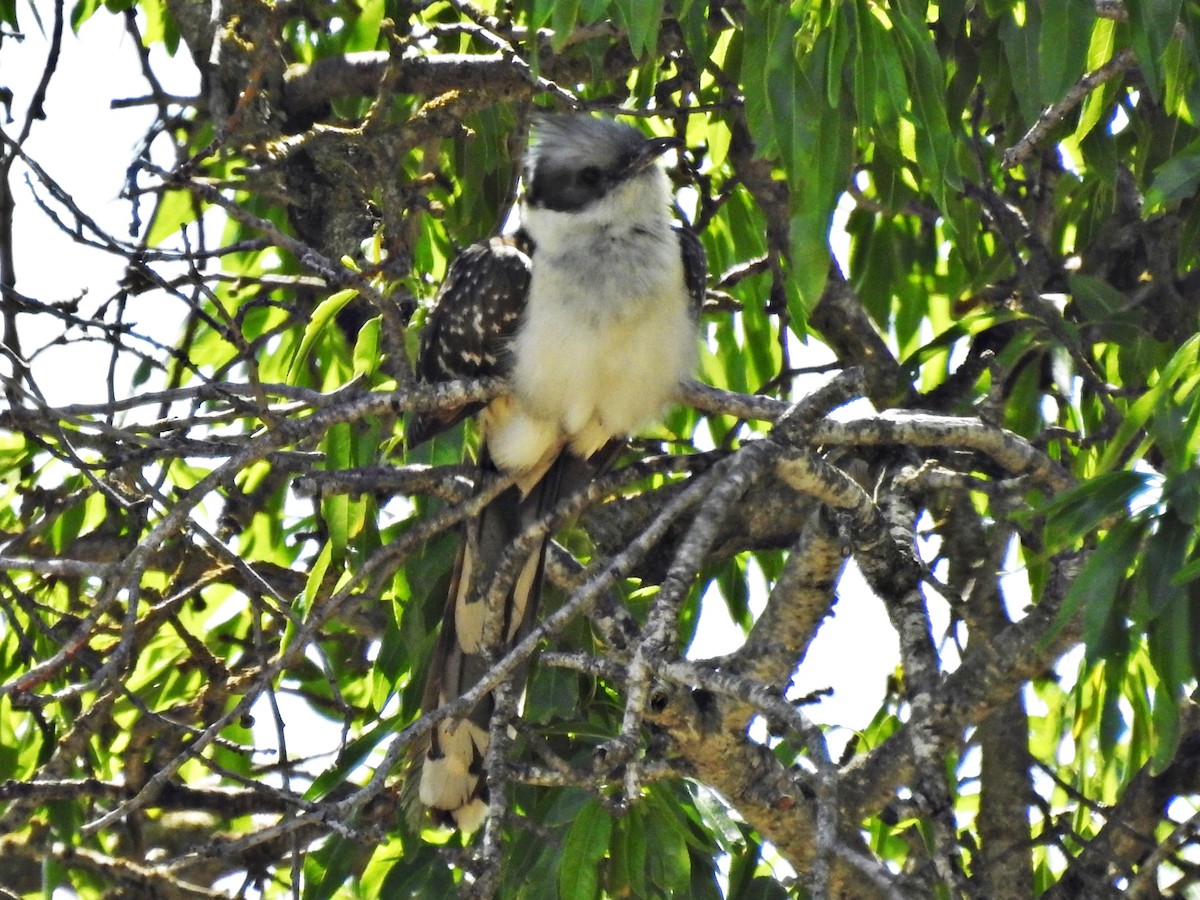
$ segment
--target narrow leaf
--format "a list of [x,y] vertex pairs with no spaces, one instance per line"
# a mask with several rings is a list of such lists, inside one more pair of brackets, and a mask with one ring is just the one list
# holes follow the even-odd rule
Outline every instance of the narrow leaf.
[[[88,20],[102,4],[102,0],[80,0],[73,8],[70,17],[70,24],[73,31],[77,33],[84,22]],[[15,25],[15,13],[12,17]]]
[[566,900],[587,900],[599,896],[598,862],[604,857],[608,849],[612,826],[612,816],[597,803],[593,801],[580,810],[567,833],[562,856],[570,863],[560,868],[559,879],[560,896]]
[[630,4],[629,36],[631,48],[636,56],[640,57],[654,52],[657,45],[659,32],[663,16],[663,0],[639,0]]
[[551,43],[552,49],[556,52],[562,49],[571,35],[579,20],[580,0],[560,0],[554,3],[550,21],[553,34]]
[[[1074,136],[1078,143],[1102,120],[1111,105],[1112,96],[1116,89],[1116,83],[1111,81],[1090,92],[1083,105]],[[1104,19],[1096,22],[1093,28],[1086,63],[1087,70],[1093,71],[1099,68],[1112,58],[1115,48],[1116,25],[1110,20]]]
[[1056,0],[1042,5],[1042,18],[1038,41],[1038,55],[1040,66],[1040,96],[1043,106],[1059,101],[1070,87],[1084,74],[1095,16],[1094,0]]
[[1158,519],[1157,528],[1145,541],[1144,556],[1140,570],[1142,585],[1148,600],[1147,615],[1152,619],[1168,612],[1173,606],[1186,605],[1187,595],[1185,590],[1176,580],[1176,575],[1184,567],[1192,541],[1192,529],[1169,512]]
[[1153,704],[1153,719],[1154,729],[1153,754],[1151,760],[1151,768],[1154,773],[1161,773],[1170,764],[1176,755],[1181,735],[1178,698],[1164,688],[1155,692]]
[[1008,73],[1012,83],[1012,88],[1026,125],[1032,124],[1037,118],[1041,110],[1040,97],[1041,80],[1037,38],[1040,24],[1039,16],[1040,4],[1026,3],[1024,7],[1025,21],[1018,24],[1013,11],[1002,17],[999,32],[1008,66]]
[[355,375],[369,377],[374,375],[378,368],[381,357],[380,351],[381,317],[377,316],[367,321],[360,330],[356,342],[353,354],[353,366]]
[[924,23],[911,20],[906,14],[893,17],[904,55],[916,127],[916,158],[923,177],[924,187],[934,198],[940,209],[948,213],[948,190],[962,187],[955,154],[955,143],[947,115],[945,90],[942,80],[944,67]]
[[1196,370],[1197,358],[1200,353],[1200,335],[1193,335],[1183,343],[1159,373],[1157,381],[1128,408],[1098,465],[1100,471],[1108,470],[1125,457],[1128,442],[1138,435],[1149,419],[1169,397],[1180,378],[1191,375]]
[[531,32],[542,27],[548,22],[555,11],[555,6],[561,5],[555,0],[533,0],[529,15],[529,25]]
[[1182,0],[1126,0],[1125,5],[1129,13],[1129,22],[1131,29],[1131,42],[1138,59],[1139,67],[1150,95],[1156,101],[1161,98],[1163,85],[1162,59],[1180,14]]
[[354,288],[347,288],[334,293],[319,304],[306,325],[303,338],[290,364],[287,378],[288,384],[296,384],[297,379],[312,348],[326,328],[348,301],[358,293]]
[[306,580],[304,595],[304,609],[311,609],[327,572],[332,559],[332,545],[326,541],[312,566]]
[[165,239],[179,232],[182,227],[195,221],[197,208],[194,196],[186,191],[169,190],[164,193],[156,207],[153,219],[146,237],[148,245],[154,247],[160,246]]
[[1088,646],[1090,660],[1102,655],[1099,651],[1105,630],[1113,620],[1113,611],[1117,606],[1119,591],[1136,556],[1145,526],[1139,521],[1128,519],[1119,522],[1110,530],[1090,556],[1067,593],[1053,630],[1055,634],[1082,606],[1085,640]]
[[1045,506],[1041,512],[1047,519],[1046,538],[1048,546],[1057,548],[1065,546],[1091,531],[1110,517],[1127,514],[1131,500],[1145,488],[1149,479],[1149,475],[1129,470],[1119,470],[1100,475],[1061,495]]
[[[321,498],[321,512],[335,557],[340,559],[345,551],[350,537],[351,523],[350,498],[344,493],[332,493]],[[326,469],[330,471],[346,470],[353,465],[351,448],[352,436],[350,422],[334,424],[329,430],[323,443]]]
[[1160,207],[1193,197],[1200,186],[1200,142],[1193,142],[1184,150],[1169,159],[1155,170],[1154,176],[1146,195],[1147,206]]

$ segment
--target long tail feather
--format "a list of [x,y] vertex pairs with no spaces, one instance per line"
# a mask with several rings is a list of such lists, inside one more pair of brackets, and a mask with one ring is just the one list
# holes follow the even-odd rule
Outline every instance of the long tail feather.
[[[423,705],[426,712],[453,701],[475,685],[487,673],[489,656],[484,643],[491,613],[485,601],[506,551],[519,536],[567,496],[587,483],[591,473],[587,462],[563,452],[526,496],[516,486],[502,493],[465,529],[427,682]],[[471,832],[486,818],[488,799],[483,763],[489,743],[489,726],[495,703],[489,693],[465,717],[444,720],[434,728],[421,768],[419,798],[439,822]],[[491,661],[499,657],[526,634],[537,618],[547,541],[543,540],[525,559],[499,613],[502,645],[492,648]]]

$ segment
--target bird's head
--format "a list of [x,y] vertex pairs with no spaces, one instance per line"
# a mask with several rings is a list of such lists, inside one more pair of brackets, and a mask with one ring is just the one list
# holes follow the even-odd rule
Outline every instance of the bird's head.
[[670,186],[664,170],[655,163],[666,151],[682,146],[678,139],[670,137],[649,138],[632,126],[610,119],[577,114],[559,115],[546,114],[535,118],[525,174],[525,205],[527,209],[546,210],[563,213],[587,213],[607,207],[650,206],[662,215],[669,203]]

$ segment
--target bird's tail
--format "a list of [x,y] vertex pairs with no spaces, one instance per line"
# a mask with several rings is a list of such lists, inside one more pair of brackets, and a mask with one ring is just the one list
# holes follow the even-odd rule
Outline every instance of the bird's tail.
[[[466,527],[453,574],[436,648],[430,666],[422,708],[427,713],[458,698],[485,676],[490,662],[499,658],[526,635],[536,619],[548,538],[539,542],[522,563],[495,621],[485,602],[505,553],[518,537],[567,496],[586,483],[589,476],[588,463],[564,452],[525,496],[515,485],[498,496]],[[433,729],[420,768],[419,799],[437,821],[468,832],[476,829],[487,815],[488,798],[484,767],[495,700],[489,693],[465,717],[444,719]],[[488,653],[484,643],[489,626],[502,642]]]

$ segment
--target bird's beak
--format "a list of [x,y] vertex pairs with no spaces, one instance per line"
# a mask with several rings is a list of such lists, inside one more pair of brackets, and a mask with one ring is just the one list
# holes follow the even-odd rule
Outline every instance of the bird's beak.
[[630,169],[632,173],[642,172],[651,166],[657,159],[670,150],[682,150],[685,146],[683,141],[676,137],[658,137],[649,139],[644,143],[631,163]]

